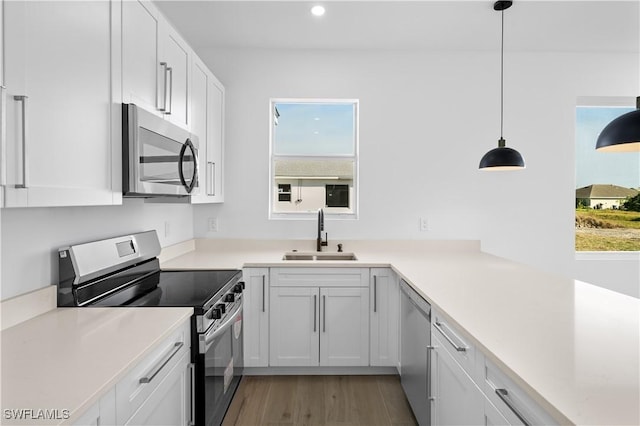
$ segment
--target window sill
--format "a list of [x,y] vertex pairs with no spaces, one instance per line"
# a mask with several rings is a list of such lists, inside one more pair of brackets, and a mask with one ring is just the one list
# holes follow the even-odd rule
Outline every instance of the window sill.
[[634,261],[632,260],[640,261],[640,252],[636,251],[583,251],[575,253],[575,260],[580,261]]
[[[318,212],[306,212],[284,213],[277,213],[271,212],[268,220],[317,220],[318,216]],[[358,216],[357,213],[328,213],[325,209],[324,214],[324,219],[337,220],[358,220]]]

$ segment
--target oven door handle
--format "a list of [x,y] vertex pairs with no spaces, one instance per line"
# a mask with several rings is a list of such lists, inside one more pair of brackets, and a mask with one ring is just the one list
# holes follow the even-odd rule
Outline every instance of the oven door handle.
[[232,326],[236,319],[240,316],[242,309],[242,303],[239,303],[220,326],[214,330],[213,328],[205,334],[199,336],[199,344],[200,354],[205,354],[212,344],[215,339],[226,331],[230,327]]

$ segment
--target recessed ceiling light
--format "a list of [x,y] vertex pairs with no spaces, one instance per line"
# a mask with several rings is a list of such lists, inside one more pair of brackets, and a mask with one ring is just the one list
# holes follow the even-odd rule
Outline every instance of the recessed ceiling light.
[[325,13],[325,9],[324,7],[320,5],[316,5],[311,8],[311,13],[315,16],[323,16]]

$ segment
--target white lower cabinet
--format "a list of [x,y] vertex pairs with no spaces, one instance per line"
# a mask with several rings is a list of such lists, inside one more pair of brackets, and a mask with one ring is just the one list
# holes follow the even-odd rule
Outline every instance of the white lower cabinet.
[[499,368],[480,352],[460,330],[439,312],[433,308],[432,312],[431,377],[431,396],[433,397],[432,424],[437,425],[463,424],[468,425],[552,425],[558,424],[553,418],[518,386]]
[[398,367],[399,343],[400,294],[398,277],[390,268],[371,268],[370,273],[370,364],[374,366],[383,366]]
[[243,334],[244,354],[244,363],[245,367],[267,367],[269,364],[269,268],[245,268],[243,271],[243,279],[245,283],[245,288],[243,294],[243,298],[244,330]]
[[303,367],[318,366],[369,366],[369,307],[368,268],[273,268],[271,272],[269,331],[269,362],[271,366]]
[[482,394],[474,382],[448,351],[444,347],[446,343],[441,341],[433,334],[431,356],[432,375],[431,396],[433,398],[432,425],[480,425],[483,421],[484,403]]
[[141,361],[131,368],[127,374],[96,403],[76,418],[72,419],[73,425],[168,425],[179,426],[192,424],[192,365],[190,361],[190,319],[158,345]]

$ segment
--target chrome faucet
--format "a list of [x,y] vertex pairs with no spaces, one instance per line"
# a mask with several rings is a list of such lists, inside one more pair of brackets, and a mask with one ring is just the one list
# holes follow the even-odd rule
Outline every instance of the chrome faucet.
[[328,246],[328,235],[325,231],[325,237],[324,241],[322,237],[322,233],[324,230],[324,213],[321,207],[318,211],[318,217],[317,240],[317,252],[321,252],[323,246]]

